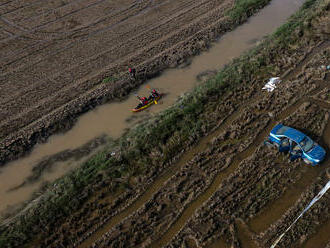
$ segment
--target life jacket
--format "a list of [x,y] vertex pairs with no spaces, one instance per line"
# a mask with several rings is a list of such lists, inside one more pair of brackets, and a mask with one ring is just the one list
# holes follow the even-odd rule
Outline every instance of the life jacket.
[[148,102],[147,98],[146,97],[142,97],[141,100],[143,104],[147,104]]
[[159,93],[154,89],[153,88],[151,95],[154,97],[158,97]]

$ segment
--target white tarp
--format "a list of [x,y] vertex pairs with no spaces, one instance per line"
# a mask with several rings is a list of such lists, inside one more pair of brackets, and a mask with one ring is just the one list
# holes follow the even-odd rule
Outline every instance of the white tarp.
[[274,78],[270,78],[269,80],[262,89],[265,90],[269,91],[267,92],[271,92],[276,88],[276,84],[280,83],[281,81],[279,77],[272,77]]
[[271,248],[275,248],[275,247],[279,242],[282,238],[292,227],[302,216],[305,213],[311,208],[313,204],[317,202],[327,191],[330,187],[330,180],[325,186],[318,194],[317,196],[313,198],[313,199],[309,204],[295,220],[279,237],[273,244],[271,247]]

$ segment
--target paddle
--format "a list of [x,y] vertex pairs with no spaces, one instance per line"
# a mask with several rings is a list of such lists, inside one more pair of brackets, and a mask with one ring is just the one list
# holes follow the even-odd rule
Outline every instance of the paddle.
[[[148,85],[145,86],[150,90],[151,90],[151,87]],[[156,100],[154,98],[154,103],[157,104],[158,104]]]

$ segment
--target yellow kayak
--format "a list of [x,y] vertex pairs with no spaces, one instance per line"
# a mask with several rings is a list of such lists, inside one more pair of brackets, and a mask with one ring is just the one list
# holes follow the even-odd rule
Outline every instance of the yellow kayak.
[[159,94],[159,96],[153,100],[149,102],[145,105],[141,106],[143,107],[137,108],[132,109],[132,112],[138,112],[143,110],[149,107],[155,103],[155,99],[157,101],[161,98],[162,94]]

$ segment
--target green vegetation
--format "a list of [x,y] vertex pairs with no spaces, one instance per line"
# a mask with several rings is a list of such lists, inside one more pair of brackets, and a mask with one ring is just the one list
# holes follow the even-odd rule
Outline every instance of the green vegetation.
[[[47,225],[51,230],[57,222],[66,217],[76,210],[92,195],[94,186],[105,180],[121,178],[121,182],[113,181],[113,191],[124,187],[129,183],[129,178],[143,174],[147,175],[157,172],[182,150],[195,142],[206,132],[215,126],[214,115],[208,114],[213,112],[226,94],[236,89],[242,85],[249,85],[253,80],[264,79],[273,73],[278,73],[280,69],[272,65],[275,59],[279,59],[281,55],[279,51],[286,48],[286,53],[295,53],[290,47],[300,41],[295,31],[297,27],[302,30],[310,29],[307,21],[311,16],[320,15],[325,11],[327,7],[322,0],[309,0],[303,7],[288,23],[284,25],[273,35],[255,49],[235,60],[229,65],[224,68],[213,78],[194,89],[191,93],[184,96],[174,105],[147,122],[139,125],[125,134],[122,138],[109,144],[106,150],[98,154],[84,164],[79,169],[56,181],[56,186],[50,186],[39,200],[28,210],[14,220],[10,225],[0,227],[0,247],[11,247],[20,246],[28,241],[37,237]],[[268,2],[264,0],[259,1],[255,0],[246,1],[238,0],[237,6],[231,14],[236,20],[243,13],[257,4]],[[107,154],[114,150],[118,151],[119,156],[112,157]]]
[[239,23],[245,20],[259,9],[263,7],[271,1],[269,0],[236,0],[234,8],[228,11],[228,14],[231,18],[233,20],[237,23]]
[[111,76],[104,78],[102,82],[103,83],[112,83],[118,81],[118,78],[114,76]]

